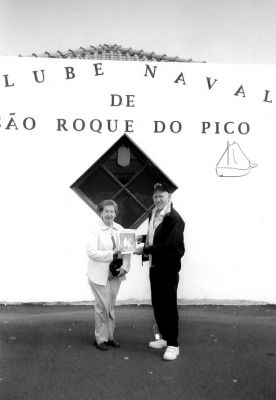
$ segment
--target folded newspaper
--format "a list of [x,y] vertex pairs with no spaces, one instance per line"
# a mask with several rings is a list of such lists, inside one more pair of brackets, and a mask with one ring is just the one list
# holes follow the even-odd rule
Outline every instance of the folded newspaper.
[[122,254],[133,253],[136,249],[136,235],[135,230],[131,229],[125,229],[124,231],[120,232],[120,251]]

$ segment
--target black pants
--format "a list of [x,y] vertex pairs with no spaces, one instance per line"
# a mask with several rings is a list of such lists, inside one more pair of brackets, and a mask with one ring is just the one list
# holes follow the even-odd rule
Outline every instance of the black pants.
[[151,296],[155,319],[163,339],[167,341],[167,345],[178,346],[178,319],[179,321],[177,305],[177,290],[179,279],[179,275],[177,270],[172,270],[164,271],[164,269],[158,269],[158,265],[150,268]]

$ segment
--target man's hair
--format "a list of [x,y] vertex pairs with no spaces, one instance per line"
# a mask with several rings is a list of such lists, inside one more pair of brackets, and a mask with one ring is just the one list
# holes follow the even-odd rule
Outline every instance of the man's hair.
[[168,187],[165,183],[157,183],[154,185],[153,192],[154,193],[158,191],[162,192],[166,192],[170,193],[170,191]]
[[99,203],[97,208],[100,213],[103,211],[106,206],[113,206],[116,214],[118,214],[118,205],[114,200],[108,199],[106,200],[104,200]]

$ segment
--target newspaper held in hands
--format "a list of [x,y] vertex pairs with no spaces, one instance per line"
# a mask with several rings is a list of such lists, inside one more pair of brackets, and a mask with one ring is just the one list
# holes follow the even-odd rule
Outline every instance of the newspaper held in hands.
[[120,232],[120,251],[122,254],[133,253],[136,249],[136,235],[135,230],[131,229],[125,229],[124,231]]

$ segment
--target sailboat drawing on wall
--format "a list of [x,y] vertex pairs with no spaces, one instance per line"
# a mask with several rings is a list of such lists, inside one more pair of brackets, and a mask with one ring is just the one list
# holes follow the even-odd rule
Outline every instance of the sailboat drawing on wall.
[[252,168],[256,167],[257,165],[250,162],[250,161],[243,151],[238,143],[234,142],[230,145],[227,141],[227,147],[221,157],[216,166],[216,172],[218,176],[223,177],[240,177],[246,175],[250,172]]

